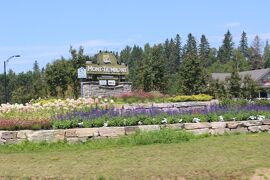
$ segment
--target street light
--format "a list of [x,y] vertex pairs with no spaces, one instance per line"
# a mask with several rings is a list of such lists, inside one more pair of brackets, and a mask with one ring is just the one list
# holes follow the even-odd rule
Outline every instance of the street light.
[[5,103],[7,103],[8,99],[7,91],[7,87],[6,72],[6,66],[9,61],[13,58],[18,57],[20,57],[20,55],[12,55],[14,56],[10,56],[5,62],[4,60],[4,82],[5,96]]

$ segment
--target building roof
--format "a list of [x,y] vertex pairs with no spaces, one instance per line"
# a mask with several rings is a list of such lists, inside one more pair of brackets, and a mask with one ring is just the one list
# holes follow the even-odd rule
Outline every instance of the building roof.
[[[263,77],[270,72],[270,68],[265,68],[267,69],[260,69],[248,71],[245,71],[239,72],[239,74],[242,80],[246,75],[250,75],[253,80],[257,81],[261,79]],[[213,73],[211,74],[213,79],[217,79],[221,81],[223,81],[227,80],[225,79],[230,77],[231,73]]]

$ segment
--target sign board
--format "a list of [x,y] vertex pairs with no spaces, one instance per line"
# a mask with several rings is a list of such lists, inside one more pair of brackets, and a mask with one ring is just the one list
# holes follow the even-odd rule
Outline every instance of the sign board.
[[117,85],[116,84],[116,81],[114,80],[108,80],[108,85],[113,86]]
[[87,78],[86,69],[82,67],[77,70],[78,76],[78,78],[82,79],[83,78]]
[[99,80],[99,85],[103,85],[106,86],[107,84],[107,80]]
[[124,66],[114,65],[116,66],[106,66],[92,65],[88,65],[87,68],[87,73],[92,74],[102,74],[119,75],[127,75],[128,73],[128,68]]

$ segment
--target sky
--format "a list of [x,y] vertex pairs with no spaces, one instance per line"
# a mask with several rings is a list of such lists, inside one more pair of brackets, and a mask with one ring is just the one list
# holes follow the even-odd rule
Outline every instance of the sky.
[[[259,35],[263,42],[270,38],[270,15],[269,10],[270,4],[270,0],[112,0],[22,0],[9,0],[0,2],[0,62],[1,64],[12,55],[22,55],[18,58],[14,58],[8,63],[7,68],[19,73],[19,72],[31,70],[35,61],[39,63],[40,67],[45,67],[47,63],[50,63],[62,56],[66,58],[70,58],[69,49],[70,45],[76,48],[83,46],[86,54],[92,55],[98,52],[99,50],[120,51],[127,45],[131,46],[136,45],[142,46],[146,43],[154,44],[164,42],[166,38],[173,38],[178,33],[181,37],[184,44],[188,33],[192,33],[198,41],[201,35],[205,34],[209,41],[212,47],[219,47],[227,30],[231,31],[236,47],[239,43],[240,36],[243,31],[247,32],[249,43],[251,43],[255,35]],[[3,65],[0,65],[0,73],[3,73]]]

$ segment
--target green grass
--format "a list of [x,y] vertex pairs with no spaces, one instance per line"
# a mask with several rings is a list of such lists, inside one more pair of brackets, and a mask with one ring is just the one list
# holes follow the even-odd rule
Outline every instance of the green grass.
[[59,178],[92,179],[147,179],[170,178],[174,179],[182,177],[189,179],[238,179],[251,176],[257,169],[266,168],[270,168],[270,133],[234,135],[211,137],[197,137],[185,132],[180,131],[164,130],[166,131],[138,134],[118,139],[92,141],[82,144],[72,144],[62,143],[48,144],[44,143],[40,144],[26,143],[20,145],[2,146],[0,148],[0,176],[9,177],[46,177]]

